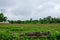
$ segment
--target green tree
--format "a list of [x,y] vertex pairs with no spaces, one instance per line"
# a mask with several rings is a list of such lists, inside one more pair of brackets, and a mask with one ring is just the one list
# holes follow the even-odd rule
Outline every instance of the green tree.
[[51,23],[52,18],[53,17],[49,16],[47,17],[46,18],[47,22],[50,23]]
[[20,24],[21,22],[21,20],[17,20],[17,23]]
[[7,20],[7,16],[6,18],[3,13],[0,13],[0,22],[6,21]]
[[33,21],[31,17],[30,19],[30,23],[33,23]]
[[7,17],[4,17],[3,19],[4,23],[7,19]]

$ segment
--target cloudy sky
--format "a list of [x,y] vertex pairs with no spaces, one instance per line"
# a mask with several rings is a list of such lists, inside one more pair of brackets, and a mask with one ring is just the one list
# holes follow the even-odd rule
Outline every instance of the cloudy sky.
[[60,0],[0,0],[0,11],[4,13],[4,15],[8,17],[8,19],[13,20],[20,20],[18,19],[23,20],[27,20],[31,18],[36,19],[42,18],[48,16],[56,17],[60,17]]

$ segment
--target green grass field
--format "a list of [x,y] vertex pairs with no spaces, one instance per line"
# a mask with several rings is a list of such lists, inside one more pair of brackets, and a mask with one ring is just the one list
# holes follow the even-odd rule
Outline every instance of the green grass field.
[[[48,30],[53,37],[56,37],[56,35],[60,35],[60,24],[0,24],[0,38],[1,40],[8,40],[9,39],[9,40],[29,40],[29,39],[20,39],[20,37],[19,37],[20,33],[29,33],[29,32],[48,32]],[[9,38],[11,38],[10,36],[12,35],[9,34],[13,33],[15,37],[14,39],[9,39]],[[30,39],[30,40],[49,40],[49,39],[46,39],[46,38],[45,39],[42,38],[42,39]],[[53,40],[53,39],[50,39],[50,40]],[[1,36],[3,35],[4,37]],[[55,38],[54,40],[56,40]],[[3,34],[1,35],[1,34]],[[4,36],[5,35],[5,36]]]

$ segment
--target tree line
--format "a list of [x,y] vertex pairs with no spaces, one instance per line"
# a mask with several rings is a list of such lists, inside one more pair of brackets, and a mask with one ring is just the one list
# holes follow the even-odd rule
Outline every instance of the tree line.
[[60,23],[60,18],[54,18],[50,16],[46,17],[42,19],[41,17],[39,20],[32,20],[32,18],[29,20],[22,21],[20,20],[15,21],[13,20],[9,20],[9,23],[13,23],[24,24],[47,24],[56,23]]
[[50,16],[43,18],[38,19],[40,20],[33,20],[31,17],[30,20],[24,20],[26,21],[18,20],[14,21],[16,20],[7,20],[7,16],[6,18],[3,13],[0,13],[0,22],[1,22],[5,21],[3,22],[7,21],[9,21],[7,22],[14,24],[12,23],[23,24],[47,24],[56,23],[60,23],[60,18],[54,18]]

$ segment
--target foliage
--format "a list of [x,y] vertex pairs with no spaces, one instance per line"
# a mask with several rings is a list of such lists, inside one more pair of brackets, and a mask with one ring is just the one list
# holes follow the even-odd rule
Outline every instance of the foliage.
[[48,37],[44,38],[33,38],[30,40],[36,40],[34,39],[39,40],[37,39],[42,40],[57,40],[58,39],[59,40],[60,38],[60,24],[0,24],[0,40],[26,40],[24,39],[28,40],[27,39],[29,40],[29,38],[25,37],[26,35],[21,38],[20,34],[22,34],[34,32],[48,32],[49,31],[50,32]]
[[41,17],[39,20],[32,20],[32,18],[29,20],[27,20],[23,21],[19,20],[13,21],[15,20],[9,20],[9,23],[13,23],[24,24],[47,24],[56,23],[60,23],[60,18],[54,18],[50,16],[46,17],[42,19]]
[[4,22],[3,21],[5,22],[7,20],[7,16],[6,18],[3,13],[0,13],[0,22]]

